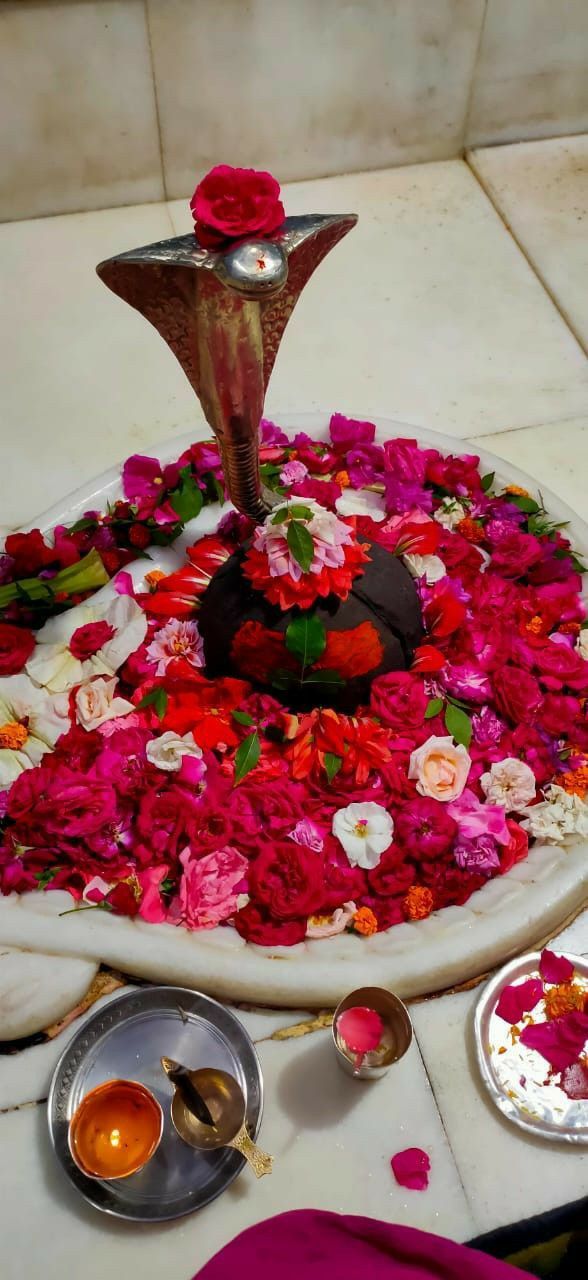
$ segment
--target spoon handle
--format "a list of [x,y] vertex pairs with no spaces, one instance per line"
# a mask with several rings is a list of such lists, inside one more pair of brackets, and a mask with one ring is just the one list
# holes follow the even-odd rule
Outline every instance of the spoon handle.
[[260,1149],[249,1136],[244,1124],[229,1144],[243,1155],[257,1178],[261,1177],[272,1172],[273,1157]]

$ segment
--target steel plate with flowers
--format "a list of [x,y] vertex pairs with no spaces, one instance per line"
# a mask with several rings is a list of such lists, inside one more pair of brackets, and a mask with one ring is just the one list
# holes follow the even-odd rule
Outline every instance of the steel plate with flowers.
[[475,1022],[476,1051],[483,1080],[495,1104],[506,1117],[521,1128],[549,1139],[579,1144],[588,1143],[588,963],[586,958],[546,950],[519,957],[500,971],[484,989],[476,1009]]
[[[49,1133],[59,1162],[75,1187],[95,1207],[116,1216],[137,1221],[162,1221],[182,1216],[205,1205],[225,1190],[246,1165],[243,1154],[229,1146],[200,1152],[182,1140],[173,1124],[171,1110],[175,1088],[162,1069],[162,1056],[187,1065],[193,1073],[207,1068],[233,1078],[244,1101],[243,1123],[248,1137],[256,1139],[261,1120],[263,1092],[261,1070],[255,1049],[244,1027],[228,1009],[204,995],[179,987],[151,987],[124,994],[96,1012],[70,1042],[56,1067],[48,1102]],[[84,1100],[107,1084],[142,1086],[164,1118],[160,1142],[153,1144],[138,1172],[108,1178],[86,1174],[71,1154],[71,1128]],[[111,1108],[107,1121],[114,1123]]]

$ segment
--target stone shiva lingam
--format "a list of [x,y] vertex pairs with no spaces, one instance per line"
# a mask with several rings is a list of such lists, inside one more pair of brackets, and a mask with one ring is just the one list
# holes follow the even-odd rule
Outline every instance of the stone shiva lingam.
[[[407,669],[422,635],[420,607],[411,575],[401,560],[387,549],[357,536],[354,520],[342,520],[313,500],[283,503],[262,485],[259,458],[259,430],[267,386],[286,324],[303,289],[324,256],[356,225],[356,214],[287,216],[268,185],[268,203],[252,222],[261,221],[263,233],[243,234],[236,240],[211,230],[210,208],[215,206],[215,177],[222,194],[225,166],[209,174],[205,227],[200,228],[196,206],[196,232],[126,252],[98,265],[98,274],[108,287],[142,313],[156,328],[174,352],[199,399],[219,444],[227,490],[236,510],[251,520],[248,539],[216,572],[202,600],[199,615],[208,676],[243,675],[295,708],[308,708],[325,701],[349,712],[367,699],[372,678],[388,671]],[[272,659],[260,660],[270,646]]]

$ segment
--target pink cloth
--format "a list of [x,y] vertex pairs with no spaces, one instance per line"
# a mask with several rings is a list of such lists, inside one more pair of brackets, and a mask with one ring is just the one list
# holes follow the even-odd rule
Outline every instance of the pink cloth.
[[345,1216],[317,1210],[300,1210],[282,1214],[252,1227],[241,1234],[205,1265],[198,1275],[198,1280],[235,1280],[240,1277],[254,1280],[471,1280],[520,1280],[524,1273],[510,1265],[436,1235],[359,1216]]

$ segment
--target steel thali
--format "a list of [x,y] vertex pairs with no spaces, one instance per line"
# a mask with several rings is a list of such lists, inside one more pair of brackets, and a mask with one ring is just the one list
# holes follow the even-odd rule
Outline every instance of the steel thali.
[[[55,1070],[48,1101],[48,1118],[51,1141],[61,1166],[77,1190],[96,1208],[118,1217],[139,1221],[163,1221],[183,1216],[207,1204],[227,1188],[245,1165],[244,1157],[229,1147],[203,1154],[187,1146],[176,1134],[171,1121],[172,1086],[162,1070],[160,1059],[165,1054],[193,1069],[207,1066],[226,1071],[238,1080],[246,1100],[246,1125],[251,1137],[256,1138],[261,1123],[263,1092],[261,1069],[253,1043],[241,1023],[231,1012],[211,998],[181,987],[150,987],[121,995],[91,1017],[67,1046]],[[68,1123],[85,1094],[104,1081],[118,1078],[137,1080],[151,1090],[164,1110],[164,1128],[161,1144],[149,1163],[136,1174],[121,1180],[98,1180],[84,1176],[72,1159],[68,1144]]]

